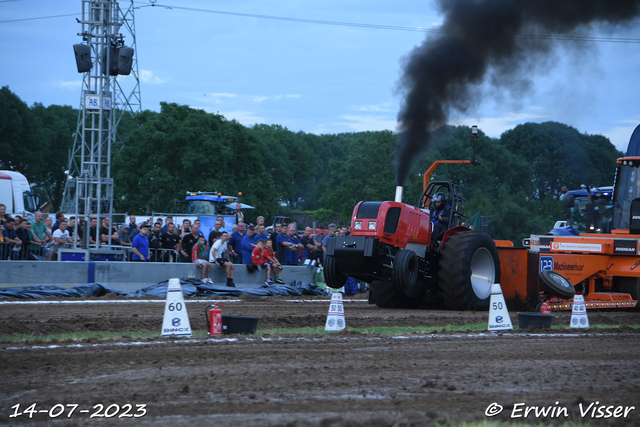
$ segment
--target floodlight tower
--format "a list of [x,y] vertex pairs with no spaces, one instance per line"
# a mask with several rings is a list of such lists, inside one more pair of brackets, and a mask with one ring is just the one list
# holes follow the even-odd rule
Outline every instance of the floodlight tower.
[[[116,0],[82,0],[82,19],[77,20],[83,28],[79,34],[84,42],[73,46],[78,70],[83,76],[79,113],[73,148],[70,154],[62,211],[86,217],[83,245],[87,249],[89,217],[110,217],[114,214],[113,197],[113,180],[110,174],[111,150],[123,146],[116,130],[120,121],[125,113],[133,114],[140,111],[141,103],[137,60],[134,55],[136,44],[133,0],[126,11],[121,10]],[[99,223],[93,240],[99,242]],[[118,75],[131,75],[128,79],[118,80]],[[130,45],[125,47],[125,38]]]

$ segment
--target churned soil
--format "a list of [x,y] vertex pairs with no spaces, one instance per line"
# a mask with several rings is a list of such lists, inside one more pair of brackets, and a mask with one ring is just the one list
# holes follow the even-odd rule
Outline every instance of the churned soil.
[[[84,425],[373,426],[422,426],[436,423],[493,420],[559,424],[571,420],[593,425],[640,425],[640,331],[629,326],[640,324],[640,312],[588,311],[590,325],[614,325],[609,329],[518,330],[493,333],[478,331],[444,332],[444,326],[487,322],[488,312],[381,309],[367,303],[364,293],[344,299],[347,330],[326,335],[247,335],[195,336],[191,338],[159,337],[164,313],[164,299],[126,300],[113,296],[70,300],[47,299],[48,304],[1,303],[0,335],[19,333],[34,335],[34,340],[17,343],[0,342],[0,425]],[[329,297],[244,297],[221,302],[224,314],[260,317],[259,329],[325,325]],[[52,342],[37,341],[37,335],[89,331],[122,332],[121,338]],[[424,326],[428,332],[400,336],[358,332],[349,328],[374,326]],[[205,309],[212,301],[185,299],[192,330],[206,331]],[[158,331],[158,337],[138,340],[126,334],[137,330]],[[571,312],[557,312],[554,324],[569,325]],[[513,324],[519,324],[516,312],[510,313]]]

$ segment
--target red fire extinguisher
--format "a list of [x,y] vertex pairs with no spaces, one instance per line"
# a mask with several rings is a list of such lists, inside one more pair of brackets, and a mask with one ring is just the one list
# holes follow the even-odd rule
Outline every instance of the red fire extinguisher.
[[551,308],[547,302],[543,302],[541,306],[541,313],[544,314],[551,314]]
[[216,335],[222,333],[222,312],[216,303],[206,307],[206,316],[209,329],[209,335]]

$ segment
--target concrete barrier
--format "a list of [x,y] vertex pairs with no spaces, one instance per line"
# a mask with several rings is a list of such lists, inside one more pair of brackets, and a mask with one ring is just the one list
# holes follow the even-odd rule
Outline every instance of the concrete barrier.
[[[0,261],[0,287],[19,287],[48,285],[66,287],[71,287],[89,283],[98,283],[125,292],[133,292],[171,278],[201,278],[201,269],[194,264],[189,263],[150,263],[97,261],[93,262],[57,261]],[[249,273],[245,265],[235,264],[234,282],[238,288],[259,288],[265,283],[266,273],[262,270]],[[296,280],[308,283],[315,283],[316,268],[304,266],[285,266],[281,277],[288,284]],[[226,285],[226,276],[223,268],[218,268],[214,265],[212,269],[211,278],[215,284]]]

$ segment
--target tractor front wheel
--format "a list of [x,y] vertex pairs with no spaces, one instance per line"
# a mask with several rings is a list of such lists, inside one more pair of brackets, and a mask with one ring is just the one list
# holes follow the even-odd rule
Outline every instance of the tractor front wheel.
[[334,289],[339,289],[343,287],[346,283],[347,277],[337,271],[336,262],[334,256],[326,256],[324,264],[324,273],[327,286]]
[[393,283],[395,287],[409,297],[415,297],[421,291],[422,283],[419,279],[419,274],[420,268],[418,258],[414,251],[405,249],[401,249],[395,256],[393,274]]
[[489,235],[474,231],[464,231],[452,235],[446,242],[443,248],[439,264],[439,289],[446,308],[453,310],[470,310],[485,311],[489,309],[491,290],[492,284],[500,282],[500,260],[495,244]]

